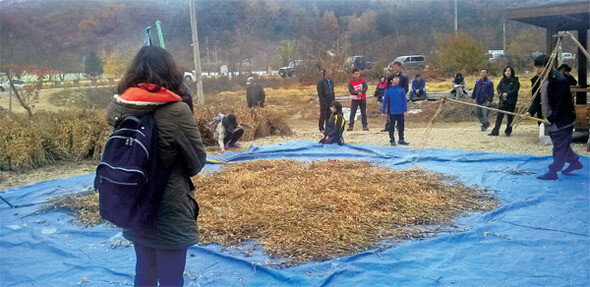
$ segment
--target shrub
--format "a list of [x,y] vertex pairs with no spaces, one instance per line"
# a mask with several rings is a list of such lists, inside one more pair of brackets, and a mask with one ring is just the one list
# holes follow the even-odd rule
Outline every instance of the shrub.
[[446,36],[440,36],[436,37],[436,49],[432,52],[434,60],[434,66],[439,70],[448,74],[453,74],[457,72],[468,73],[474,73],[485,67],[487,63],[487,58],[482,44],[478,42],[465,33],[459,33]]
[[20,114],[6,114],[0,120],[0,159],[0,170],[25,170],[40,167],[58,160],[66,160],[99,159],[107,137],[112,129],[106,124],[104,111],[92,110],[73,110],[56,112],[36,112],[31,120]]

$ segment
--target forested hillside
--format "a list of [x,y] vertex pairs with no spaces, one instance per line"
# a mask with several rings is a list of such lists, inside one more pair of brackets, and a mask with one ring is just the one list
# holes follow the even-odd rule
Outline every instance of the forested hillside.
[[[361,54],[376,62],[386,65],[397,56],[408,54],[423,54],[429,57],[436,44],[436,38],[452,34],[454,29],[454,1],[331,1],[327,0],[309,1],[248,0],[244,1],[196,1],[201,59],[206,70],[218,71],[220,65],[227,65],[233,70],[277,68],[294,59],[306,59],[323,60],[330,57],[344,57]],[[105,61],[110,57],[132,54],[141,44],[145,36],[144,28],[151,25],[157,20],[161,21],[167,49],[171,50],[184,69],[191,70],[193,61],[188,1],[21,1],[0,2],[1,56],[3,70],[9,65],[16,69],[24,67],[28,70],[43,69],[71,72],[81,71],[83,58],[93,51]],[[458,2],[458,28],[477,41],[486,49],[502,49],[503,41],[502,24],[505,8],[516,2],[505,0],[486,1],[462,0]],[[543,30],[508,20],[506,24],[507,45],[514,38],[529,34],[540,35],[534,39],[543,41]],[[536,46],[543,48],[545,43],[539,42]]]

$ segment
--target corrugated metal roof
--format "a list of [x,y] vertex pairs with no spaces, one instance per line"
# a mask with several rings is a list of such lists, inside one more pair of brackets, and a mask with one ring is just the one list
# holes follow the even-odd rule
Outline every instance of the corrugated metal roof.
[[539,8],[552,7],[582,4],[586,3],[590,6],[590,0],[525,0],[517,3],[507,8],[509,10],[527,9],[534,8]]

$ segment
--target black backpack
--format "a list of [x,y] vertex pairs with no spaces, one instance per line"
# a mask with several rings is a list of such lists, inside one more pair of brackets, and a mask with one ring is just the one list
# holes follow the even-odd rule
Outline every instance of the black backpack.
[[168,172],[158,168],[156,152],[157,144],[157,134],[155,122],[151,114],[133,116],[127,116],[117,121],[113,132],[109,137],[106,143],[101,162],[97,165],[94,187],[99,193],[99,208],[101,217],[122,228],[132,228],[153,225],[161,202],[167,178]]

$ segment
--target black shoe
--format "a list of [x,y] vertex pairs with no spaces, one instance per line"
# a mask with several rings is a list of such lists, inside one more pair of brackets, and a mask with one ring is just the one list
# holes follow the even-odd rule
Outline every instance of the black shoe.
[[557,180],[558,178],[557,174],[556,172],[548,171],[546,173],[542,175],[537,177],[538,179],[543,180]]
[[510,136],[512,131],[512,128],[507,129],[505,130],[505,134],[506,136]]
[[401,140],[397,142],[399,143],[397,144],[402,145],[409,145],[409,143],[404,140]]
[[363,127],[363,131],[369,131],[369,128],[367,127]]
[[396,146],[396,145],[395,141],[391,142],[390,141],[390,146]]
[[487,135],[489,136],[499,136],[499,133],[497,132],[492,131],[492,132]]
[[577,170],[582,169],[583,167],[583,166],[579,161],[575,161],[577,162],[570,163],[568,167],[560,172],[562,172],[562,174],[569,174],[574,171]]
[[383,129],[379,132],[388,132],[388,129]]
[[481,130],[482,132],[486,130],[490,127],[490,124],[488,123],[486,123],[482,125]]
[[347,131],[353,131],[353,127],[349,127],[348,126]]

